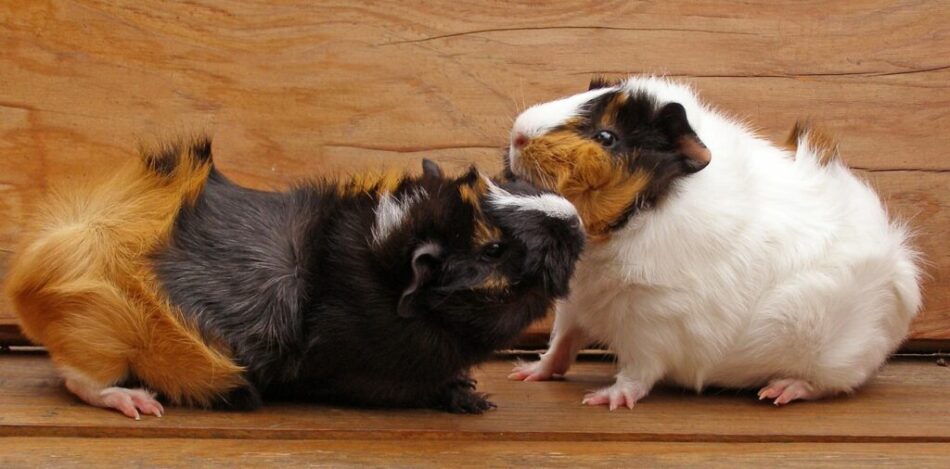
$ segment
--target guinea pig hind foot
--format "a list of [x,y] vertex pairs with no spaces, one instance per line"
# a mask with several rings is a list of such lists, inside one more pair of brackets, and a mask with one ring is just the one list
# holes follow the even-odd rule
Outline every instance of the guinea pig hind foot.
[[100,389],[76,379],[67,379],[65,384],[67,388],[85,402],[96,407],[115,409],[130,418],[140,420],[142,414],[153,415],[160,418],[164,413],[164,409],[161,403],[156,399],[154,394],[144,389],[134,389],[119,387],[108,387]]
[[819,391],[811,384],[805,381],[796,379],[777,379],[769,382],[769,384],[761,389],[758,393],[759,400],[764,400],[768,399],[773,400],[773,404],[777,406],[783,405],[796,400],[813,400],[822,398],[826,394]]

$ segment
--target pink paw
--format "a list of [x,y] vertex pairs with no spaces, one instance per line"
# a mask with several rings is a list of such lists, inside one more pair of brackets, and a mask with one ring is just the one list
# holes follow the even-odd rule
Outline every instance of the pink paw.
[[777,406],[786,404],[795,400],[814,400],[823,396],[814,390],[813,386],[807,382],[801,380],[791,379],[780,379],[778,380],[773,380],[766,386],[761,389],[758,393],[759,400],[774,399],[773,404]]
[[582,404],[589,405],[608,405],[611,411],[623,406],[632,409],[637,402],[648,394],[649,389],[638,382],[618,379],[613,385],[587,394],[582,401]]
[[552,379],[557,374],[565,371],[556,372],[553,366],[543,360],[532,362],[517,362],[512,371],[507,377],[509,380],[528,381],[543,381]]
[[116,409],[125,415],[136,420],[140,420],[140,413],[150,414],[160,418],[164,412],[163,406],[157,401],[152,393],[142,389],[130,389],[118,387],[110,387],[99,392],[99,401],[96,405],[103,407]]

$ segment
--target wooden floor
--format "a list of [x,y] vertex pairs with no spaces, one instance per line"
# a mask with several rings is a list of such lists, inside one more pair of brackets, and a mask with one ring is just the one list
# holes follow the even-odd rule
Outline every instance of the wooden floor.
[[243,466],[408,466],[417,467],[526,465],[537,467],[647,465],[652,466],[764,464],[795,464],[809,466],[863,466],[875,463],[893,467],[948,467],[950,463],[950,368],[938,366],[933,359],[898,359],[887,365],[871,384],[852,397],[776,408],[756,400],[751,392],[721,391],[699,395],[675,389],[659,389],[631,411],[611,411],[579,405],[583,391],[609,383],[613,365],[598,360],[579,363],[566,380],[543,383],[514,383],[504,379],[511,360],[503,358],[484,366],[477,374],[481,389],[491,394],[500,408],[483,416],[458,416],[419,410],[370,410],[295,404],[271,405],[255,413],[227,413],[168,407],[166,417],[134,421],[112,412],[84,406],[65,391],[45,354],[12,352],[0,355],[0,467],[64,467],[115,464],[142,466],[198,467],[239,463]]

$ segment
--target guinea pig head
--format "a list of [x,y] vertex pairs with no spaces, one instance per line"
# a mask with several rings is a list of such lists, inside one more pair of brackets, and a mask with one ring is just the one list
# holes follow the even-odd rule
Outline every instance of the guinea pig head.
[[710,153],[690,125],[684,106],[676,102],[661,102],[648,90],[594,80],[587,92],[531,107],[518,116],[513,127],[506,162],[508,172],[566,196],[575,206],[583,219],[588,235],[594,240],[607,238],[612,231],[622,227],[636,211],[653,205],[677,179],[702,170],[711,160]]
[[474,167],[458,178],[445,178],[436,164],[426,161],[419,187],[403,193],[413,195],[412,206],[406,208],[406,222],[382,243],[401,259],[401,290],[396,307],[397,314],[407,320],[423,321],[464,337],[466,341],[485,349],[505,346],[533,321],[543,316],[554,300],[567,295],[569,282],[584,244],[584,232],[575,208],[565,199],[555,194],[543,192],[528,184],[516,182],[497,183],[480,174]]

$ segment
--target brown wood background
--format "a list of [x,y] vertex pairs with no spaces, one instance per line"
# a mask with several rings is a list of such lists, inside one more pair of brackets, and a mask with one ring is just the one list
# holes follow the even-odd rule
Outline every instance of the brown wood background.
[[[223,170],[241,182],[260,187],[280,187],[300,176],[380,166],[415,167],[424,155],[458,170],[472,162],[496,170],[512,117],[527,105],[585,89],[590,74],[656,73],[679,77],[696,85],[710,102],[755,124],[768,138],[783,138],[797,118],[808,117],[840,136],[844,157],[879,189],[893,213],[908,220],[918,233],[918,243],[927,258],[926,309],[912,329],[916,339],[950,339],[950,89],[950,1],[799,1],[756,3],[679,1],[661,2],[592,1],[588,2],[350,2],[201,0],[181,2],[11,0],[0,4],[0,267],[9,256],[28,202],[55,182],[102,169],[131,154],[141,142],[202,129],[213,133],[215,158]],[[0,325],[14,323],[7,303],[0,303]]]

